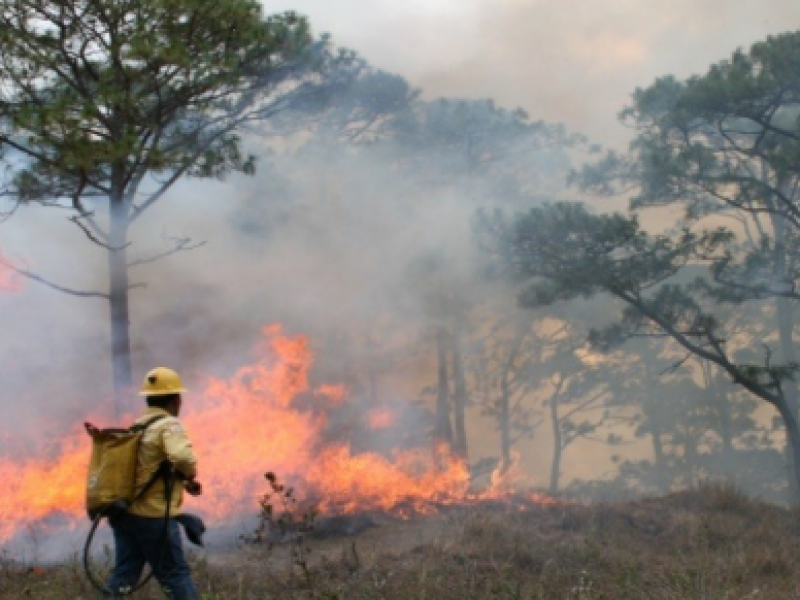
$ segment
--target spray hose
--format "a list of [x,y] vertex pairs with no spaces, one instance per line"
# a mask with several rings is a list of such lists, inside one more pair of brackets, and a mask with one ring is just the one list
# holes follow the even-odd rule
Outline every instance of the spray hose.
[[102,594],[112,593],[117,594],[106,587],[105,583],[98,581],[91,569],[90,560],[92,543],[101,521],[106,517],[112,518],[126,512],[134,502],[141,498],[152,486],[159,477],[164,478],[164,493],[165,505],[164,522],[158,555],[158,559],[155,564],[151,564],[150,572],[134,586],[125,591],[125,595],[133,594],[149,582],[160,565],[169,539],[169,525],[171,501],[175,481],[172,475],[172,464],[166,460],[161,463],[156,471],[132,502],[122,501],[111,503],[100,510],[94,517],[84,545],[83,554],[83,567],[87,578],[94,588]]

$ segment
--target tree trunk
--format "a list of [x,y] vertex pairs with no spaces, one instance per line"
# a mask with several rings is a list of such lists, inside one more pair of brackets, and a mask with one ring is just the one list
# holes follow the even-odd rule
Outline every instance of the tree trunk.
[[[776,313],[782,363],[789,364],[796,362],[793,340],[793,311],[788,299],[778,298],[776,302]],[[783,381],[784,394],[786,398],[787,408],[792,414],[796,423],[798,416],[798,394],[797,383],[791,379]],[[789,500],[792,505],[800,503],[800,483],[797,479],[789,477]],[[789,464],[790,472],[797,472],[800,465],[793,464],[796,460],[796,452],[791,448],[787,446],[786,457]],[[789,440],[787,435],[787,445]]]
[[452,446],[453,440],[453,433],[450,420],[449,391],[449,383],[447,363],[446,340],[447,335],[443,325],[439,324],[436,328],[436,342],[438,369],[436,407],[436,421],[435,434],[437,439],[446,443]]
[[[790,487],[798,488],[800,483],[800,431],[795,413],[785,400],[781,398],[775,405],[782,419],[786,429],[787,441],[787,448],[789,451],[792,459],[789,463],[789,477]],[[793,506],[798,504],[797,498],[789,498]]]
[[107,254],[109,279],[109,305],[111,332],[112,370],[115,414],[119,418],[128,411],[133,385],[130,334],[129,297],[129,285],[127,259],[128,227],[128,217],[120,194],[117,198],[112,197],[110,207],[108,250]]
[[498,426],[500,437],[501,460],[500,467],[501,474],[505,472],[511,464],[511,457],[510,452],[512,443],[510,427],[511,393],[511,375],[526,333],[521,329],[516,332],[516,336],[502,369],[500,380],[500,396],[498,404]]
[[554,495],[558,493],[560,485],[560,466],[563,450],[563,435],[560,427],[558,394],[554,394],[550,402],[550,417],[553,436],[553,453],[550,471],[550,477],[549,492]]
[[[670,485],[666,462],[663,427],[659,414],[659,407],[652,405],[654,401],[659,403],[662,399],[644,398],[641,402],[642,410],[646,420],[652,442],[654,461],[656,485],[659,491],[666,492]],[[651,367],[646,364],[644,374],[647,390],[657,390],[661,385],[652,372]]]
[[553,438],[553,452],[550,471],[550,479],[549,492],[552,494],[557,494],[560,486],[560,466],[565,445],[564,443],[559,412],[560,400],[560,395],[565,383],[565,378],[559,375],[559,379],[553,392],[550,399],[550,419]]
[[510,451],[511,447],[510,422],[510,387],[508,379],[510,369],[506,368],[501,377],[501,385],[498,409],[498,425],[500,437],[501,460],[500,467],[500,472],[505,473],[511,463]]
[[[776,301],[776,321],[783,364],[796,363],[796,358],[793,339],[794,317],[792,304],[788,299],[778,297]],[[785,249],[787,241],[785,220],[775,213],[771,213],[771,222],[774,232],[776,245],[779,249],[778,260],[775,269],[775,276],[781,281],[786,281],[790,279],[788,257]],[[786,401],[786,410],[791,411],[794,423],[798,421],[799,396],[797,382],[790,379],[783,382],[783,390]],[[794,477],[789,477],[789,500],[792,505],[800,503],[800,480]],[[789,464],[790,473],[800,472],[800,465],[796,464],[797,449],[789,447],[789,436],[787,435],[786,459]],[[791,191],[785,183],[779,185],[784,194],[791,195]],[[774,199],[768,198],[769,205],[773,205]]]
[[684,452],[684,470],[686,479],[685,486],[695,486],[698,482],[696,476],[700,468],[699,463],[699,454],[698,440],[692,435],[691,431],[687,430],[683,444]]
[[730,476],[734,476],[734,451],[733,440],[734,436],[731,411],[726,390],[721,385],[720,378],[715,376],[712,365],[706,361],[702,361],[701,366],[704,377],[706,389],[710,391],[718,427],[718,433],[721,439],[723,464],[726,474]]
[[665,460],[662,435],[662,432],[659,425],[652,422],[650,427],[654,456],[655,467],[660,471],[663,471],[665,467]]
[[466,459],[468,455],[468,446],[465,422],[466,407],[468,403],[468,395],[461,348],[461,334],[459,325],[455,325],[451,338],[452,346],[454,387],[453,401],[454,423],[455,427],[454,434],[454,450],[462,457]]

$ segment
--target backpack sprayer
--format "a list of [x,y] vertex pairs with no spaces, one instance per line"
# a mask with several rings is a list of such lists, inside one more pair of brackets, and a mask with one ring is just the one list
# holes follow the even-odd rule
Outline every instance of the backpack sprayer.
[[[92,450],[86,488],[86,509],[92,524],[84,546],[83,561],[85,574],[93,586],[102,593],[107,591],[104,585],[96,579],[90,567],[91,546],[98,527],[104,517],[111,519],[128,511],[132,505],[146,493],[159,478],[163,478],[165,502],[164,525],[159,556],[163,556],[163,552],[167,542],[171,500],[176,476],[169,461],[165,460],[140,489],[136,489],[136,472],[138,452],[142,437],[149,426],[167,415],[159,415],[144,423],[137,424],[127,429],[121,428],[99,429],[85,422],[85,429],[92,439]],[[180,519],[191,542],[202,546],[202,533],[206,530],[201,520],[191,515],[181,515]],[[156,565],[151,565],[151,572],[128,593],[138,590],[152,578]],[[199,490],[199,484],[194,484],[195,488]]]

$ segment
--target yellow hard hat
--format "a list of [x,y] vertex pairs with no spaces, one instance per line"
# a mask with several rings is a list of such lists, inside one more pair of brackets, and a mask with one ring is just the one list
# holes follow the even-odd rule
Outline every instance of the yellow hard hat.
[[186,392],[180,377],[175,371],[164,367],[158,367],[148,372],[144,379],[140,392],[140,396],[162,396],[174,394],[178,394]]

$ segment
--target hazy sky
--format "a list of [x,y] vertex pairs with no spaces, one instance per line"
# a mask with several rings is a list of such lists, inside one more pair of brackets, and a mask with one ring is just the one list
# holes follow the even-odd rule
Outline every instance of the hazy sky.
[[731,52],[773,34],[800,28],[800,3],[795,0],[403,0],[287,0],[263,3],[269,13],[291,8],[309,17],[316,32],[331,32],[338,43],[356,49],[376,66],[404,75],[428,96],[492,97],[505,107],[524,107],[534,117],[561,122],[605,144],[618,144],[628,136],[615,117],[637,86],[646,86],[660,75],[673,74],[681,77],[704,72],[710,64],[730,56]]

